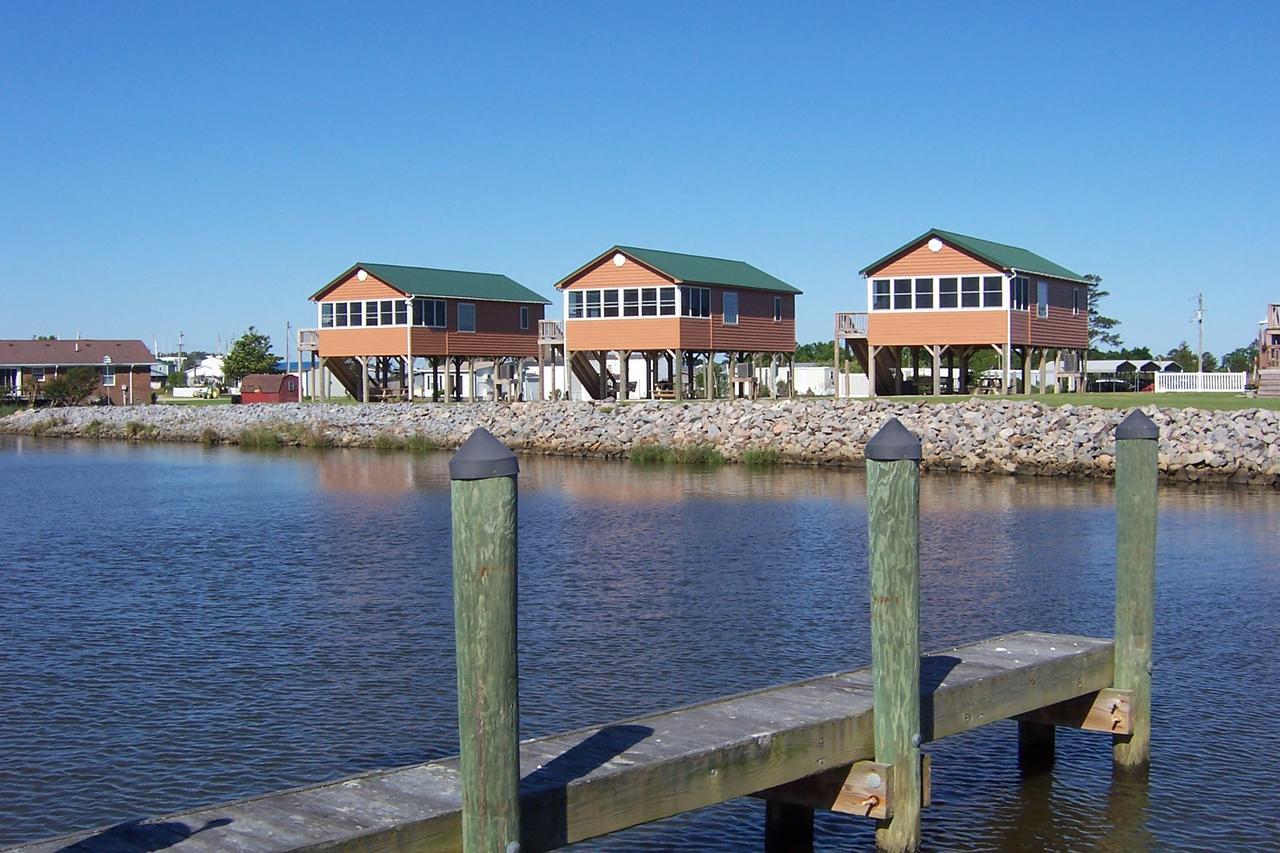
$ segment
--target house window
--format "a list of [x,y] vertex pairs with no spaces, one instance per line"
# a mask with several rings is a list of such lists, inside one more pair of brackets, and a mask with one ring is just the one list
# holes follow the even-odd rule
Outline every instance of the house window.
[[520,330],[529,330],[529,308],[526,306],[520,306]]
[[939,278],[939,308],[946,309],[953,309],[959,307],[958,294],[959,282],[958,278],[953,277]]
[[413,299],[413,324],[417,326],[423,326],[443,328],[446,324],[446,303],[442,300]]
[[872,310],[890,310],[890,281],[886,279],[873,280]]
[[782,297],[774,297],[774,321],[779,323],[782,319]]
[[597,290],[586,291],[586,318],[600,318],[601,314],[601,292]]
[[570,291],[568,303],[568,315],[570,319],[582,319],[584,311],[584,295],[582,291]]
[[622,315],[625,317],[636,317],[640,315],[639,298],[639,290],[635,288],[629,288],[622,291],[622,297],[623,302],[622,309]]
[[1073,298],[1072,311],[1073,315],[1078,315],[1080,307],[1080,292],[1079,288],[1073,288],[1072,293]]
[[[351,314],[353,321],[363,313],[366,326],[379,326],[379,320],[378,301],[369,301],[364,303],[353,303],[351,307]],[[353,322],[352,325],[358,325],[358,323]]]
[[1003,278],[1000,276],[987,276],[983,278],[983,307],[988,308],[998,308],[1003,306]]
[[475,326],[476,318],[475,305],[472,303],[458,303],[457,309],[458,329],[459,332],[475,332]]
[[723,295],[723,325],[737,325],[739,321],[739,314],[738,293],[725,291]]
[[417,326],[421,326],[425,325],[425,301],[420,299],[413,299],[413,325]]
[[602,292],[602,316],[609,318],[619,317],[619,292],[616,290],[607,290]]
[[116,385],[116,369],[114,365],[104,365],[102,369],[102,385],[105,387],[112,387]]
[[394,321],[394,309],[392,300],[382,300],[380,304],[381,305],[380,316],[380,321],[381,325],[388,326],[393,325]]
[[961,308],[973,308],[980,307],[980,279],[976,276],[961,278]]
[[641,288],[641,316],[657,316],[658,311],[657,298],[657,288]]
[[895,279],[893,282],[893,290],[894,294],[893,305],[893,309],[910,309],[912,304],[912,281],[909,279]]
[[1024,311],[1028,309],[1029,297],[1029,280],[1025,277],[1019,276],[1012,279],[1012,292],[1011,303],[1014,310]]
[[321,328],[331,328],[334,324],[334,305],[331,303],[323,303],[320,307]]
[[340,327],[344,327],[348,326],[347,317],[348,304],[345,302],[334,303],[335,316],[334,321],[335,326]]
[[676,291],[675,287],[662,287],[659,292],[659,314],[665,316],[674,316],[676,313]]
[[395,323],[398,325],[407,325],[408,321],[408,305],[406,301],[402,300],[396,300],[394,304],[395,308]]
[[917,278],[915,281],[915,302],[914,307],[918,309],[932,309],[934,303],[933,282],[933,278]]
[[684,316],[704,318],[710,317],[710,292],[709,288],[691,287],[681,287],[683,303],[682,312]]
[[1038,280],[1038,287],[1037,314],[1038,318],[1048,318],[1048,313],[1049,283],[1043,280]]

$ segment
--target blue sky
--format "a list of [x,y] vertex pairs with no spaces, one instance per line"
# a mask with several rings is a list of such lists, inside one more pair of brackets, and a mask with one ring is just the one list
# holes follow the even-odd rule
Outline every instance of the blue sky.
[[503,272],[549,296],[555,280],[615,243],[742,258],[799,287],[800,341],[830,338],[833,311],[865,309],[860,267],[932,226],[1025,246],[1079,272],[1101,274],[1126,343],[1164,350],[1194,335],[1192,297],[1206,293],[1206,349],[1218,353],[1250,342],[1268,301],[1280,301],[1274,246],[1280,236],[1280,119],[1278,111],[1280,4],[746,4],[742,3],[312,4],[9,2],[0,13],[8,38],[0,59],[0,251],[8,275],[0,299],[0,338],[40,334],[154,338],[169,350],[182,329],[187,347],[209,348],[255,324],[281,341],[285,324],[315,325],[307,295],[357,260]]

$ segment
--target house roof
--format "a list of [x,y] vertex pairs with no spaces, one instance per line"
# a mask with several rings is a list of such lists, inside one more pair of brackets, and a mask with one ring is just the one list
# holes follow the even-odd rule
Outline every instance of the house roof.
[[794,294],[803,293],[799,289],[743,261],[618,245],[611,248],[558,282],[555,287],[561,288],[607,257],[619,252],[665,276],[677,283],[694,283],[719,285]]
[[0,366],[13,367],[26,367],[100,365],[106,363],[126,365],[155,363],[155,358],[141,340],[82,339],[48,340],[20,340],[0,340]]
[[310,297],[314,301],[361,269],[407,295],[417,296],[531,303],[550,304],[549,300],[505,275],[430,268],[360,262],[354,265],[327,284]]
[[290,374],[259,374],[248,374],[240,380],[241,393],[247,391],[261,393],[280,393],[285,380]]
[[1037,254],[1023,248],[934,228],[928,231],[860,270],[861,275],[867,275],[930,239],[936,237],[948,244],[1007,272],[1017,271],[1044,275],[1085,284],[1090,283],[1076,273]]

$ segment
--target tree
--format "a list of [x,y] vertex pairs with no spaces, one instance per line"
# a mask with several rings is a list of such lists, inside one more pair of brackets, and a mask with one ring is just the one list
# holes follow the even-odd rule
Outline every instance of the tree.
[[1166,353],[1165,358],[1173,361],[1181,367],[1183,371],[1190,372],[1196,372],[1198,367],[1197,357],[1195,352],[1191,350],[1187,342],[1184,339],[1180,344]]
[[44,384],[44,394],[53,406],[63,406],[78,405],[88,398],[99,385],[100,373],[96,368],[81,366],[71,368],[64,373],[48,378]]
[[1255,339],[1246,347],[1238,348],[1223,355],[1221,359],[1223,368],[1230,372],[1251,372],[1256,365],[1258,353],[1258,344]]
[[1120,325],[1119,321],[1101,314],[1099,304],[1102,299],[1110,295],[1108,291],[1102,290],[1099,286],[1102,280],[1101,276],[1094,274],[1088,274],[1083,277],[1089,283],[1087,301],[1089,332],[1089,345],[1091,349],[1103,346],[1116,349],[1122,345],[1122,339],[1116,329]]
[[833,341],[818,341],[796,346],[795,359],[797,363],[809,363],[830,365],[834,363],[834,346]]
[[36,335],[31,338],[37,341],[50,341],[57,340],[57,337],[54,335]]
[[234,343],[222,362],[225,382],[233,384],[239,382],[244,376],[254,373],[275,373],[278,359],[270,350],[271,345],[270,338],[266,335],[257,333],[255,326],[250,326],[247,332]]
[[1218,359],[1211,353],[1206,351],[1202,353],[1202,363],[1201,365],[1203,372],[1216,372],[1219,368]]

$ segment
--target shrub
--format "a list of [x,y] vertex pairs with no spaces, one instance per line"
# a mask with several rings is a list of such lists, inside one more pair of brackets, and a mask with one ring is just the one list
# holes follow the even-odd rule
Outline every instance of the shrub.
[[36,421],[31,425],[30,430],[31,435],[36,436],[42,435],[60,424],[58,420],[54,418],[43,418]]
[[614,405],[610,404],[603,404],[597,407],[597,411],[604,414],[610,413],[614,411]]
[[102,433],[104,426],[103,422],[97,419],[94,419],[84,426],[82,433],[84,437],[91,438],[98,438]]
[[719,450],[710,444],[695,444],[680,448],[677,455],[677,461],[686,465],[720,465],[725,463],[725,458]]
[[438,442],[432,438],[422,433],[415,433],[407,438],[404,443],[405,450],[415,453],[425,453],[439,450],[440,446]]
[[677,461],[676,453],[671,448],[657,444],[646,444],[632,448],[630,456],[631,462],[638,465],[663,464],[669,464]]
[[84,366],[71,367],[65,373],[53,375],[44,384],[44,393],[52,406],[66,406],[77,405],[89,397],[99,384],[101,375],[97,369]]
[[206,446],[212,446],[219,443],[221,439],[218,433],[211,428],[206,427],[201,433],[200,438],[201,443]]
[[256,427],[242,430],[239,434],[237,442],[242,447],[262,449],[267,448],[278,448],[281,444],[281,437],[274,429],[266,427]]
[[777,449],[770,447],[758,447],[745,450],[742,457],[742,461],[745,465],[762,467],[778,465],[781,461],[781,454]]
[[406,445],[405,440],[397,436],[385,433],[380,433],[374,436],[372,444],[373,448],[379,451],[391,451],[404,449]]
[[124,430],[126,438],[133,440],[138,439],[143,432],[143,424],[135,420],[130,420],[125,423]]

